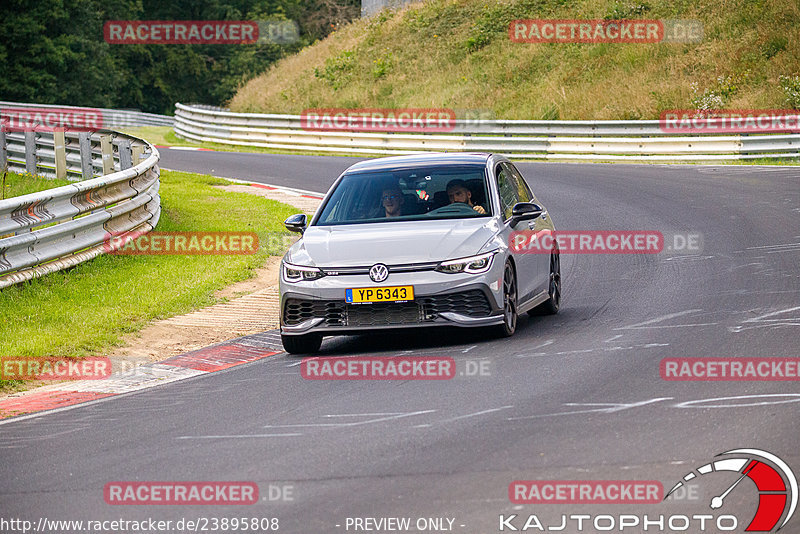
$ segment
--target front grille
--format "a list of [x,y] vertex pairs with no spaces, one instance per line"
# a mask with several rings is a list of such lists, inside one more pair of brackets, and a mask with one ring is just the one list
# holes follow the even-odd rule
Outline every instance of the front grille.
[[412,302],[396,303],[348,304],[341,300],[332,301],[304,300],[291,298],[286,301],[283,312],[284,324],[288,326],[297,325],[312,318],[323,318],[326,326],[358,327],[365,326],[386,326],[420,324],[434,321],[441,313],[452,312],[471,317],[488,317],[491,313],[491,307],[485,294],[478,289],[453,293],[421,297]]
[[424,318],[420,314],[421,307],[415,302],[407,302],[405,303],[379,303],[352,305],[347,305],[346,326],[375,326],[396,325],[415,324],[424,322]]

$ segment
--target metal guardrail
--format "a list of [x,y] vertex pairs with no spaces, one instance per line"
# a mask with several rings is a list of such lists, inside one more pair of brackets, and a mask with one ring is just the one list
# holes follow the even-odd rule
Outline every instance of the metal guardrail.
[[0,173],[7,163],[9,170],[48,176],[66,177],[70,174],[89,178],[64,186],[0,201],[0,289],[44,274],[73,266],[107,252],[110,237],[144,233],[153,229],[160,218],[160,185],[159,154],[156,148],[144,140],[115,132],[73,133],[55,132],[0,133]]
[[133,142],[136,138],[110,131],[103,131],[91,133],[75,132],[0,132],[0,170],[7,164],[10,171],[18,173],[28,173],[46,177],[73,180],[87,180],[99,175],[109,174],[129,167],[135,156],[141,156],[149,146],[142,142]]
[[361,17],[369,17],[385,9],[397,8],[411,2],[413,0],[361,0]]
[[663,131],[658,120],[608,121],[457,120],[453,131],[446,134],[418,134],[303,130],[301,116],[291,115],[238,113],[177,103],[174,127],[177,136],[194,141],[292,150],[334,153],[399,154],[429,151],[463,151],[500,152],[515,158],[608,161],[620,160],[675,161],[727,160],[769,157],[800,157],[800,134],[738,134],[693,136],[671,134]]
[[[138,110],[125,110],[102,108],[89,108],[101,112],[103,119],[102,127],[106,129],[115,130],[128,127],[151,126],[172,126],[174,122],[174,117],[167,116],[142,112]],[[41,104],[23,103],[0,101],[0,107],[52,109],[88,109],[78,107]]]

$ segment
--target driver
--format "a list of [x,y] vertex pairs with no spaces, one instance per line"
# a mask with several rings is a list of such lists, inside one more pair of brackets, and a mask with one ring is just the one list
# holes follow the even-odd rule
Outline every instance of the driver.
[[399,187],[395,186],[383,188],[381,198],[382,206],[385,211],[385,218],[402,216],[402,209],[405,199]]
[[446,189],[450,203],[463,203],[468,205],[473,208],[476,212],[482,214],[486,213],[485,209],[479,204],[473,204],[471,191],[467,188],[465,180],[455,179],[448,182]]

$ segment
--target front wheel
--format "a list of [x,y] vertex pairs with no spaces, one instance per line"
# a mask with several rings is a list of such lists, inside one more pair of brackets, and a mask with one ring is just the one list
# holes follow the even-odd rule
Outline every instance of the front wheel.
[[321,348],[322,336],[318,334],[309,334],[294,336],[281,334],[281,340],[285,351],[290,354],[309,354],[316,353]]
[[515,332],[518,318],[517,305],[517,289],[516,276],[512,264],[508,261],[505,266],[503,285],[503,323],[497,327],[498,334],[502,337],[511,337]]
[[557,314],[560,308],[561,294],[561,286],[560,255],[558,250],[554,250],[551,254],[550,261],[550,268],[548,292],[549,296],[548,300],[543,303],[534,309],[528,312],[531,315],[552,315]]

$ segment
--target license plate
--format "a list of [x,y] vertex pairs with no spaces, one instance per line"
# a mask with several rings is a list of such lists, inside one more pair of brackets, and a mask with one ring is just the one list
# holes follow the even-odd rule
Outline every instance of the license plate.
[[346,302],[354,304],[359,303],[394,302],[399,302],[412,301],[414,298],[413,286],[393,286],[391,287],[365,288],[360,288],[346,289],[345,293]]

